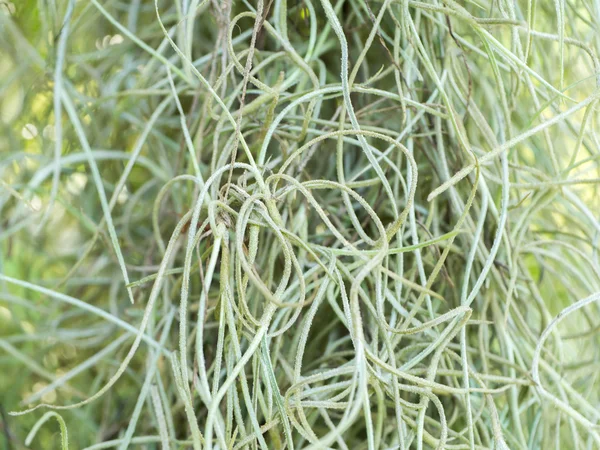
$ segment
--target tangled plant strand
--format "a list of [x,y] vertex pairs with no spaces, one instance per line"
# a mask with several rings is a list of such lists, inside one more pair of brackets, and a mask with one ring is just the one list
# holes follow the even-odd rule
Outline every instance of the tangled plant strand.
[[[0,78],[0,321],[0,410],[6,448],[125,448],[217,450],[341,449],[346,450],[600,448],[600,331],[599,190],[600,9],[597,2],[350,0],[170,1],[25,1],[7,5],[0,19],[0,41],[8,62]],[[59,422],[60,438],[47,421],[53,417]]]

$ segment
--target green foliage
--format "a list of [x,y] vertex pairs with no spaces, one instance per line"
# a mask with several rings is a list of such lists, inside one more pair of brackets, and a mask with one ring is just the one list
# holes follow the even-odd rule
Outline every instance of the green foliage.
[[174,0],[23,0],[0,3],[0,431],[0,448],[15,449],[351,449],[600,449],[600,330],[599,195],[600,6],[597,1],[334,0]]

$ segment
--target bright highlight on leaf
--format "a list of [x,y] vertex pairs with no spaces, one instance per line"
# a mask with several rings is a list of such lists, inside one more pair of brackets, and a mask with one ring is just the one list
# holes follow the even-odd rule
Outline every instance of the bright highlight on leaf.
[[38,131],[36,126],[30,123],[26,123],[23,127],[21,131],[21,136],[26,140],[31,140],[33,139],[38,135]]

